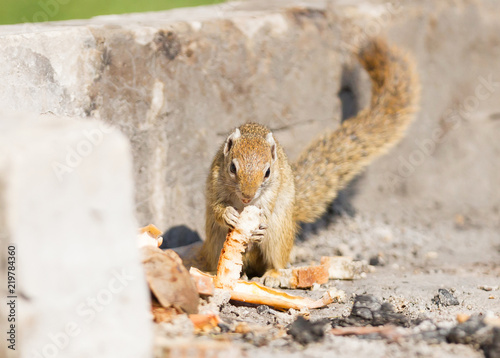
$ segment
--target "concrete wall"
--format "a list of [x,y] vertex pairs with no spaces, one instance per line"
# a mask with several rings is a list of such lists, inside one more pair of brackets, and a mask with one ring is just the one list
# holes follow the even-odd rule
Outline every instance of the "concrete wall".
[[405,140],[388,155],[376,161],[344,196],[357,211],[381,214],[389,220],[418,217],[424,220],[447,220],[458,212],[486,220],[498,217],[500,171],[494,161],[500,151],[499,134],[500,92],[496,81],[500,81],[500,42],[499,3],[492,1],[398,1],[391,3],[364,1],[250,1],[154,13],[99,17],[86,21],[0,27],[0,107],[88,118],[98,118],[118,127],[129,139],[133,150],[137,216],[140,224],[153,223],[165,230],[182,224],[203,235],[204,181],[212,157],[228,130],[247,121],[257,121],[269,125],[292,158],[313,138],[327,128],[336,128],[342,115],[341,98],[345,101],[344,112],[351,113],[365,104],[369,94],[366,78],[352,62],[351,54],[368,36],[384,36],[416,55],[423,85],[422,111]]
[[[4,299],[0,314],[4,342],[9,331],[9,342],[1,344],[0,357],[150,357],[152,350],[152,325],[149,309],[149,294],[140,262],[136,243],[137,223],[134,217],[132,167],[129,143],[123,135],[103,123],[16,112],[0,111],[0,276],[1,292]],[[11,278],[7,286],[7,270]]]

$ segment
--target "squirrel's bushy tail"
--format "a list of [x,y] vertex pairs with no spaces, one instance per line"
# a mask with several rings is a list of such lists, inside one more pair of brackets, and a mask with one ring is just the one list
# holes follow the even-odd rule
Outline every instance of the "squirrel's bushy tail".
[[322,136],[307,147],[302,153],[294,165],[295,187],[296,192],[295,219],[299,222],[312,222],[321,216],[340,190],[357,174],[378,155],[382,154],[397,143],[412,120],[418,107],[420,88],[413,62],[395,47],[389,47],[385,41],[376,39],[369,42],[358,54],[358,59],[370,76],[372,85],[372,95],[370,108],[363,110],[355,117],[344,121],[337,130]]

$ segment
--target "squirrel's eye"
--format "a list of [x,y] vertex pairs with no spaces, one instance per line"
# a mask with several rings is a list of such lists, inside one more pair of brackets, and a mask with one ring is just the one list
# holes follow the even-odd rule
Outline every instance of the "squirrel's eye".
[[265,173],[265,178],[269,178],[270,174],[270,169],[269,167]]
[[236,167],[233,161],[230,166],[230,171],[232,174],[236,174]]

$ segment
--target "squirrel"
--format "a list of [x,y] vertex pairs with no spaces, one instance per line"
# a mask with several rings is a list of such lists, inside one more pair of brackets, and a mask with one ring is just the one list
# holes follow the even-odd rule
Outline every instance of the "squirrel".
[[314,222],[324,213],[339,191],[376,157],[384,153],[398,142],[411,122],[417,110],[420,94],[420,88],[413,61],[398,49],[390,46],[383,39],[371,39],[357,54],[358,60],[371,77],[372,93],[370,107],[359,112],[355,117],[342,122],[337,130],[324,134],[306,148],[295,163],[290,164],[284,151],[269,128],[259,124],[247,123],[231,132],[213,159],[206,185],[206,238],[200,250],[207,271],[216,271],[219,256],[229,229],[236,226],[241,212],[246,205],[255,205],[262,209],[261,224],[252,234],[252,243],[245,254],[243,270],[249,277],[262,275],[286,267],[300,223]]

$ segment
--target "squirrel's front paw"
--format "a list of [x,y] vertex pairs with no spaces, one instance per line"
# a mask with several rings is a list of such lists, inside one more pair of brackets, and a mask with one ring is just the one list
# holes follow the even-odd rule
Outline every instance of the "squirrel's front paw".
[[258,229],[252,231],[251,234],[251,239],[255,242],[260,243],[263,239],[267,229],[267,224],[261,223]]
[[271,269],[266,272],[261,279],[261,282],[266,286],[272,288],[277,288],[281,286],[285,287],[285,285],[282,285],[281,282],[283,278],[283,277],[278,270]]
[[225,210],[223,215],[223,219],[227,226],[231,228],[235,228],[237,226],[239,219],[240,215],[238,211],[233,207],[231,206],[227,206]]

